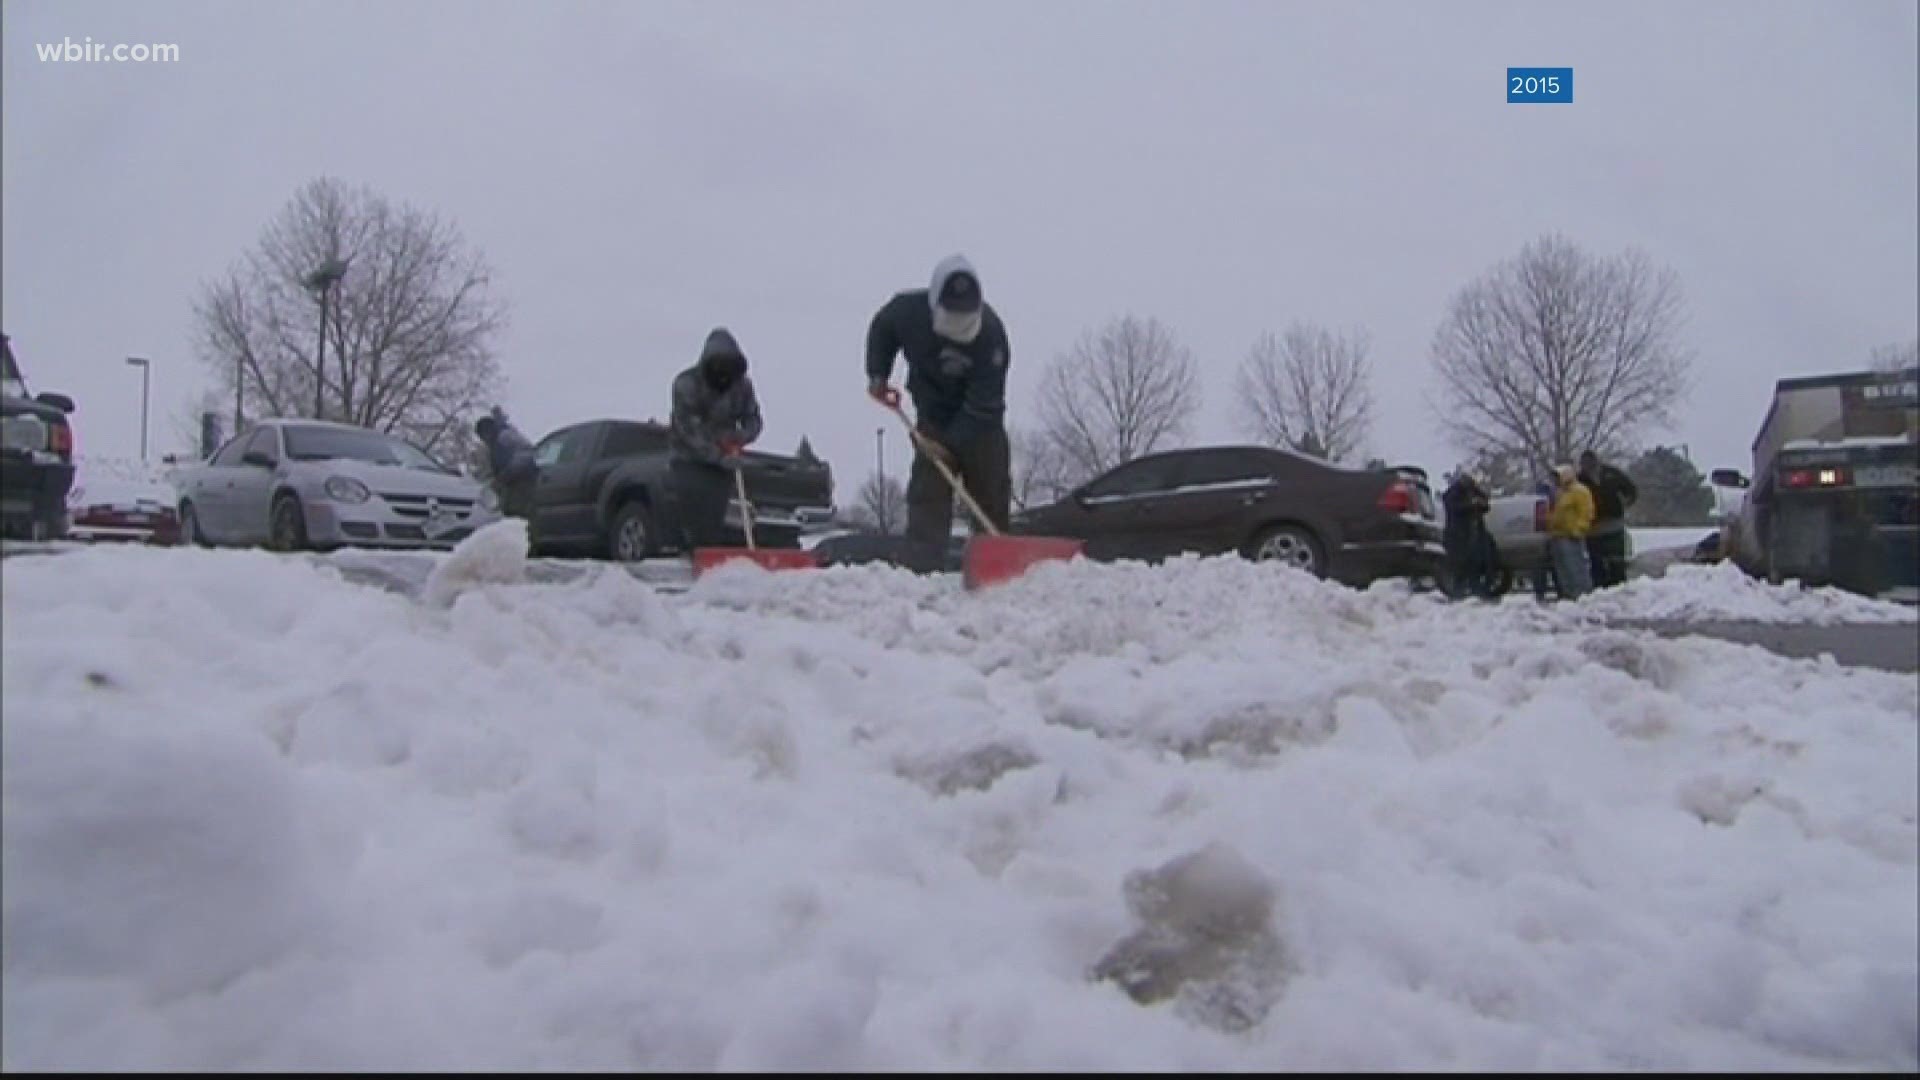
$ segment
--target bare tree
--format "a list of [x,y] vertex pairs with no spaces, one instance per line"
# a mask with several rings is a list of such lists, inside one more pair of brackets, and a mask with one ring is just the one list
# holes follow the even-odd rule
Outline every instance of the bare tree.
[[218,434],[223,439],[233,433],[226,429],[231,416],[223,416],[222,404],[218,391],[205,390],[181,400],[168,416],[168,426],[171,448],[166,452],[174,455],[178,460],[193,461],[200,459],[203,418],[208,412],[224,418],[217,423]]
[[1622,454],[1644,428],[1671,425],[1674,408],[1687,390],[1692,357],[1679,340],[1683,303],[1678,279],[1671,271],[1655,269],[1644,254],[1634,250],[1613,258],[1594,258],[1558,235],[1538,240],[1456,294],[1432,344],[1443,393],[1439,410],[1450,437],[1469,454],[1516,454],[1536,468],[1571,461],[1588,448],[1610,457]]
[[1888,344],[1874,349],[1872,353],[1872,367],[1874,371],[1884,373],[1896,373],[1908,370],[1920,365],[1920,338],[1903,343]]
[[1076,474],[1065,455],[1043,430],[1024,428],[1010,428],[1009,435],[1011,454],[1011,501],[1016,509],[1025,509],[1057,499],[1089,477]]
[[1069,352],[1054,359],[1042,381],[1041,434],[1060,453],[1070,470],[1086,478],[1182,439],[1201,401],[1193,357],[1158,320],[1128,315],[1084,334]]
[[[397,206],[367,188],[351,188],[333,179],[317,179],[302,188],[267,227],[257,245],[224,278],[205,287],[195,309],[200,354],[231,404],[237,401],[248,415],[315,416],[400,434],[427,449],[461,457],[471,430],[464,419],[498,398],[502,381],[490,341],[506,320],[504,306],[489,295],[492,272],[451,223],[411,206]],[[315,274],[325,266],[340,274],[328,289]],[[329,313],[322,331],[322,295]]]
[[1242,429],[1263,442],[1339,462],[1357,456],[1371,430],[1373,401],[1370,383],[1369,340],[1363,329],[1341,335],[1307,323],[1294,323],[1282,335],[1264,334],[1254,345],[1239,371],[1237,382]]
[[906,518],[906,494],[904,485],[899,479],[876,472],[870,474],[858,490],[855,503],[846,516],[855,526],[890,535],[904,533]]

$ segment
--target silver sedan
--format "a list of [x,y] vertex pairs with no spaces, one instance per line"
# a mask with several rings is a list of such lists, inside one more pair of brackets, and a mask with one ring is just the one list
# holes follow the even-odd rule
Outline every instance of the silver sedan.
[[353,546],[445,549],[500,517],[495,496],[488,487],[445,466],[424,451],[392,435],[357,426],[305,420],[263,420],[234,438],[205,463],[183,470],[177,477],[181,530],[187,542],[203,545],[265,545],[285,551]]

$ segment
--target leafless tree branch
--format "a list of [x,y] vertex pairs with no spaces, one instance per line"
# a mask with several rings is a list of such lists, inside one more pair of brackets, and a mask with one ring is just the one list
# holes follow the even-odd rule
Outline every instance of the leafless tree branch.
[[1042,380],[1041,435],[1060,453],[1071,472],[1088,478],[1126,461],[1177,442],[1183,437],[1199,405],[1200,393],[1193,357],[1159,321],[1128,315],[1083,335],[1070,351],[1054,359]]
[[[470,250],[456,226],[420,209],[393,204],[375,192],[323,177],[304,186],[264,229],[258,243],[225,278],[204,288],[195,311],[199,354],[231,404],[237,379],[247,415],[313,416],[319,379],[322,417],[400,434],[432,450],[437,444],[457,456],[471,433],[463,419],[499,399],[503,381],[490,343],[507,322],[504,304],[491,296],[492,275],[482,255]],[[347,266],[329,298],[325,361],[319,361],[320,313],[317,295],[305,284],[314,270],[330,259]]]
[[856,502],[849,516],[855,523],[883,534],[899,534],[905,531],[907,509],[905,487],[900,479],[876,472],[868,475],[856,494]]
[[1609,258],[1592,257],[1562,237],[1548,235],[1458,292],[1433,340],[1432,353],[1442,389],[1437,410],[1451,439],[1468,454],[1519,459],[1538,471],[1594,448],[1606,456],[1623,455],[1644,430],[1671,425],[1674,408],[1688,390],[1692,356],[1680,341],[1685,309],[1677,275],[1657,268],[1638,250]]
[[1896,373],[1912,369],[1920,364],[1920,338],[1906,342],[1885,345],[1872,350],[1871,363],[1873,371],[1885,373]]
[[1077,473],[1065,454],[1043,429],[1014,428],[1009,430],[1011,457],[1011,500],[1015,509],[1023,510],[1055,501],[1092,475]]
[[1338,463],[1360,456],[1372,422],[1373,398],[1370,384],[1369,339],[1363,330],[1340,335],[1310,324],[1294,323],[1283,335],[1263,334],[1243,363],[1237,377],[1239,418],[1244,431],[1264,443],[1316,455]]

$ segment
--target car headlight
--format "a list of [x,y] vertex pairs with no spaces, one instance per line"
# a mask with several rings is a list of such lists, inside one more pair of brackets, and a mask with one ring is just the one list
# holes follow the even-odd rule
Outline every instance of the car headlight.
[[487,511],[497,511],[499,507],[499,499],[497,494],[490,485],[480,488],[479,502],[481,506]]
[[349,477],[336,476],[329,479],[325,485],[325,490],[330,497],[340,502],[356,504],[366,502],[371,496],[370,490],[364,483]]

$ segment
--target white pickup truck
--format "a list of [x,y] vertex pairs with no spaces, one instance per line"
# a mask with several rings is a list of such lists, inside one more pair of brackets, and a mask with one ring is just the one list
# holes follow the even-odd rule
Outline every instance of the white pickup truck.
[[[1548,501],[1538,494],[1525,494],[1491,498],[1485,522],[1496,549],[1499,569],[1494,584],[1495,593],[1504,594],[1518,582],[1523,585],[1541,583],[1551,584],[1547,526]],[[1632,533],[1628,531],[1625,556],[1631,561],[1634,555]]]

